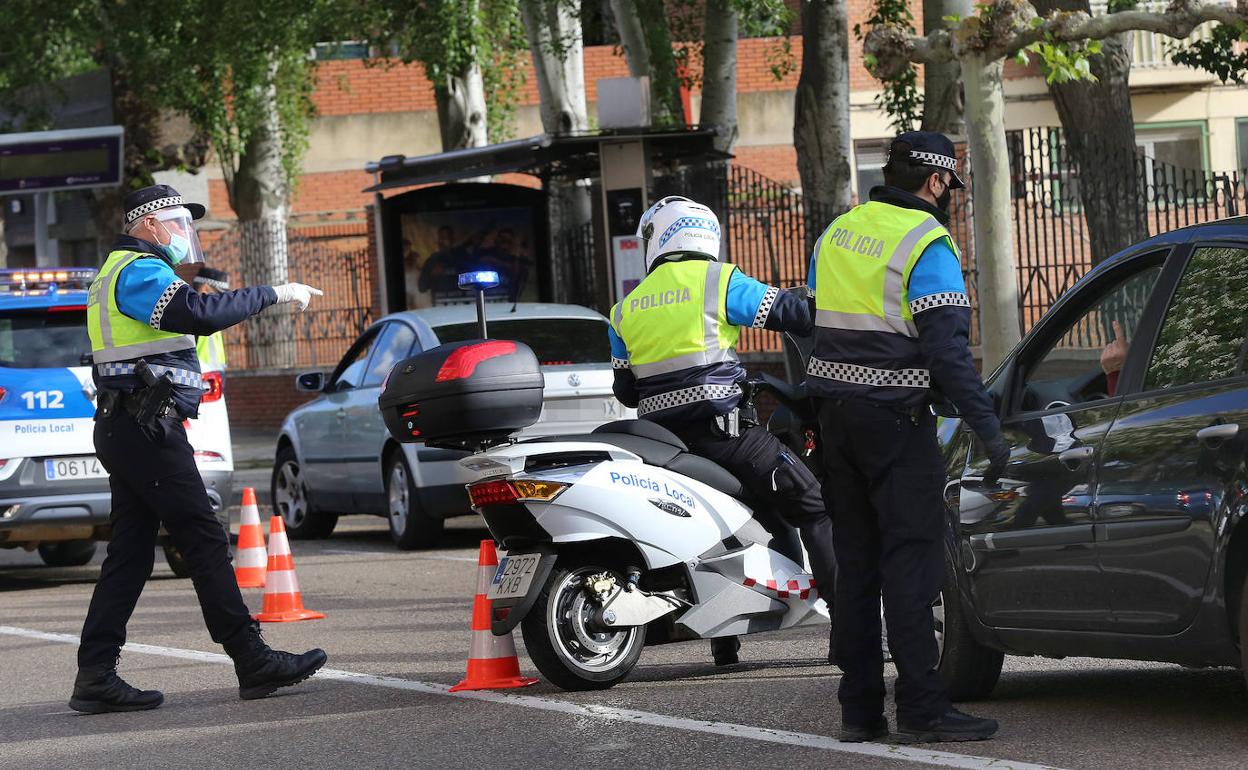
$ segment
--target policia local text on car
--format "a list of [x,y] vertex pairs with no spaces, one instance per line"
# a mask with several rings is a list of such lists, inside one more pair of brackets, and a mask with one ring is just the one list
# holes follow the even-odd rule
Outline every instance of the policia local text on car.
[[162,524],[187,562],[209,632],[234,660],[241,698],[257,698],[306,679],[327,661],[319,648],[300,655],[272,650],[264,643],[237,586],[230,560],[228,536],[213,513],[181,421],[196,417],[203,388],[194,335],[205,336],[234,325],[276,303],[297,302],[302,310],[319,290],[297,283],[247,288],[210,295],[196,293],[175,274],[175,266],[203,261],[192,220],[204,215],[204,206],[187,202],[170,186],[156,185],[129,193],[124,199],[126,233],[119,237],[88,293],[88,323],[98,395],[94,441],[98,458],[110,475],[112,535],[83,628],[71,708],[88,713],[152,709],[164,702],[160,691],[138,691],[119,678],[116,669],[129,618],[152,570],[157,533]]
[[895,690],[899,736],[909,742],[985,739],[997,732],[995,720],[974,718],[953,709],[937,669],[939,654],[930,610],[944,580],[945,475],[931,408],[934,387],[956,404],[967,423],[988,447],[994,474],[999,475],[1010,455],[993,407],[968,350],[970,310],[956,247],[945,226],[951,190],[963,188],[952,143],[940,133],[908,132],[894,139],[883,172],[886,185],[870,190],[870,200],[833,221],[815,245],[808,281],[815,294],[815,342],[807,373],[808,392],[817,399],[824,466],[823,495],[833,519],[838,573],[834,616],[836,659],[844,673],[839,688],[844,740],[863,741],[887,736],[879,606],[882,593],[890,649],[898,674]]
[[[812,321],[806,300],[750,278],[734,266],[719,263],[721,232],[717,216],[708,208],[681,196],[669,196],[655,203],[641,218],[638,233],[643,245],[647,276],[612,310],[610,330],[615,395],[624,405],[637,408],[639,416],[670,429],[695,453],[720,464],[734,474],[760,504],[754,515],[776,539],[779,551],[801,565],[801,549],[786,521],[797,527],[808,552],[817,585],[825,592],[836,582],[831,525],[814,474],[763,426],[742,424],[738,407],[746,374],[734,349],[742,326],[810,334]],[[732,637],[712,640],[712,651],[717,664],[736,663],[739,641]]]

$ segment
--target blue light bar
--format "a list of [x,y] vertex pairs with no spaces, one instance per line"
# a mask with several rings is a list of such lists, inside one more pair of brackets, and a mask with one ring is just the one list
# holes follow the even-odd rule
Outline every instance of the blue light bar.
[[496,287],[500,284],[499,274],[495,271],[482,271],[475,271],[459,274],[458,279],[458,285],[461,290],[484,290]]

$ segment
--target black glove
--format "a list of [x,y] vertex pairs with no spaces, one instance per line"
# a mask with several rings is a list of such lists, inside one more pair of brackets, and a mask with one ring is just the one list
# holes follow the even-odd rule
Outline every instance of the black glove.
[[999,433],[991,440],[984,443],[990,461],[983,477],[984,484],[990,486],[995,485],[1005,470],[1010,460],[1011,454],[1010,447],[1003,435]]

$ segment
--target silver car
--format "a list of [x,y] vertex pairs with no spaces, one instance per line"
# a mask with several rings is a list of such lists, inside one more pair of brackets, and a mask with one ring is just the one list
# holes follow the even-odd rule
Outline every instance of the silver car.
[[[402,550],[435,545],[447,517],[471,513],[464,485],[477,479],[457,463],[466,452],[394,442],[386,431],[376,402],[384,379],[398,361],[438,345],[478,337],[475,306],[461,305],[399,312],[382,318],[358,338],[331,374],[316,372],[298,375],[297,388],[321,394],[290,412],[285,418],[278,441],[271,486],[275,509],[281,513],[292,538],[324,538],[331,534],[340,515],[355,513],[387,516],[393,540]],[[489,337],[522,341],[531,347],[541,362],[545,379],[543,412],[538,422],[520,433],[520,437],[587,432],[605,422],[636,416],[613,397],[607,319],[590,309],[572,305],[523,303],[488,306]]]

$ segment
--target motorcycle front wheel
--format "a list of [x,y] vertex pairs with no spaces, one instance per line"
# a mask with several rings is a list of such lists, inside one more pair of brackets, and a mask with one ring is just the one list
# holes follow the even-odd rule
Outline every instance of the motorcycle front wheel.
[[533,606],[521,623],[522,636],[529,656],[547,680],[564,690],[577,691],[607,689],[624,679],[636,665],[644,645],[645,627],[633,627],[624,629],[606,628],[592,621],[598,607],[585,585],[588,576],[604,573],[611,573],[621,586],[625,580],[619,572],[599,565],[565,567],[559,566],[554,570]]

